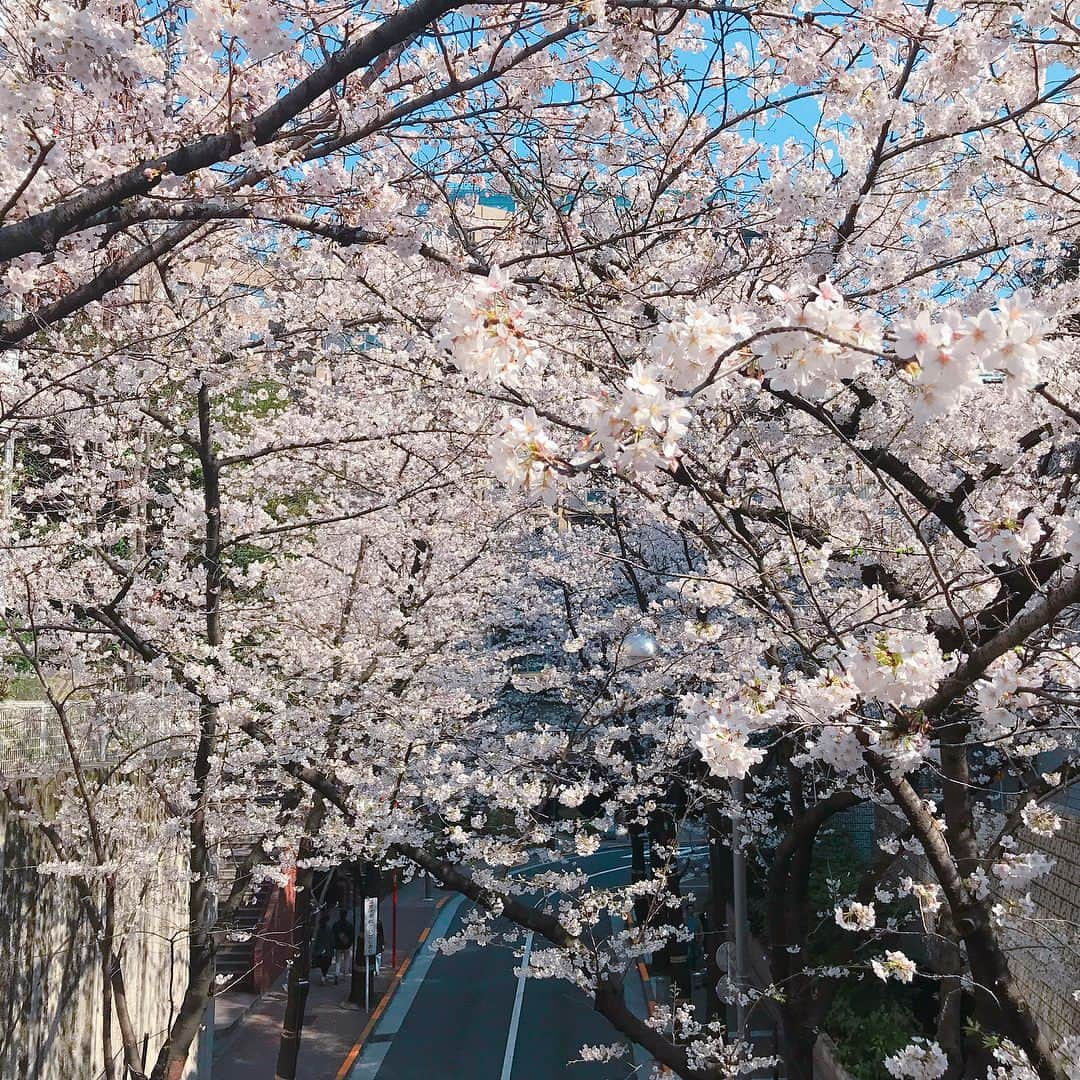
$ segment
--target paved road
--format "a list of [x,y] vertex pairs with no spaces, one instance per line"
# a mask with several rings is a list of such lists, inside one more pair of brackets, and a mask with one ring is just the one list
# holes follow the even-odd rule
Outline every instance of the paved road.
[[[634,1073],[630,1055],[612,1062],[568,1064],[584,1045],[619,1042],[618,1033],[592,1009],[585,996],[562,980],[517,979],[512,970],[523,963],[508,945],[470,946],[450,956],[438,955],[416,963],[411,986],[403,984],[387,1012],[386,1018],[366,1044],[349,1080],[492,1080],[625,1080]],[[612,846],[578,862],[599,886],[628,881],[629,848]],[[470,905],[460,905],[450,924],[450,933],[457,931]],[[540,950],[546,945],[534,939],[531,947]]]

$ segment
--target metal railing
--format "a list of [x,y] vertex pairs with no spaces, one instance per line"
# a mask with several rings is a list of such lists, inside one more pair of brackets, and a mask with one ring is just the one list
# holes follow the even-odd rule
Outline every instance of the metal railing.
[[168,753],[169,742],[160,719],[140,726],[137,730],[101,713],[92,701],[69,701],[63,709],[71,739],[70,749],[59,717],[53,705],[45,701],[2,701],[0,705],[0,780],[11,780],[49,775],[72,768],[72,749],[81,766],[93,768],[116,764],[122,757],[146,747],[155,757]]
[[[0,703],[0,776],[7,779],[38,775],[71,765],[71,756],[57,712],[50,703],[34,701],[9,701]],[[67,706],[65,712],[72,738],[72,744],[81,763],[90,766],[105,764],[107,755],[108,731],[104,726],[94,725],[93,711],[86,703]]]

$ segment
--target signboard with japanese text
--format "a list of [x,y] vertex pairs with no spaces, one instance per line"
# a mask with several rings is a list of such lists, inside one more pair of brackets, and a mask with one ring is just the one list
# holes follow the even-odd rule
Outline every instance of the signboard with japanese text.
[[378,951],[377,943],[378,935],[378,899],[374,897],[366,897],[364,901],[363,946],[364,955],[369,956],[376,955]]

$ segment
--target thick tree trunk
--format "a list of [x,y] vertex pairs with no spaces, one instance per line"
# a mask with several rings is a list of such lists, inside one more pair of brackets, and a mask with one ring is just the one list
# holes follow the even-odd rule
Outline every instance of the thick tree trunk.
[[773,981],[784,988],[785,1000],[777,1003],[783,1034],[783,1056],[791,1080],[812,1080],[812,1056],[824,1005],[814,997],[814,981],[804,974],[808,925],[808,891],[813,849],[818,831],[830,817],[858,803],[859,798],[849,791],[838,791],[815,804],[791,822],[786,835],[774,854],[767,881],[766,919],[769,939],[770,974]]
[[[909,782],[892,776],[886,763],[869,749],[865,756],[878,778],[890,792],[917,836],[945,894],[955,926],[966,947],[969,965],[976,988],[976,1009],[979,1014],[991,1017],[989,1034],[1009,1038],[1023,1049],[1041,1080],[1065,1080],[1065,1075],[1026,1000],[1012,977],[1005,953],[995,936],[986,903],[971,898],[963,885],[954,854],[945,836]],[[955,789],[963,786],[962,777],[966,775],[966,751],[948,739],[942,739],[942,767],[954,790],[946,801],[955,798]],[[952,813],[962,814],[949,826],[959,840],[969,832],[962,819],[963,810],[954,806]],[[961,861],[968,857],[963,851],[955,853]],[[956,758],[963,753],[963,763]],[[947,823],[950,811],[946,806]]]
[[781,1031],[783,1047],[783,1059],[788,1080],[814,1080],[813,1053],[818,1034],[812,1030],[798,1010],[790,1008],[781,1011]]
[[956,943],[958,938],[950,916],[943,908],[943,915],[936,928],[940,944],[933,954],[935,972],[938,976],[938,1005],[935,1038],[948,1057],[949,1064],[944,1080],[958,1080],[967,1074],[968,1050],[964,1031],[965,1017],[965,996],[962,977],[966,965]]
[[101,1002],[102,1016],[102,1035],[103,1075],[105,1080],[115,1080],[116,1074],[112,1043],[112,1009],[111,958],[106,952],[101,956],[102,968],[102,998]]
[[[218,705],[204,694],[200,696],[199,733],[193,773],[193,809],[189,827],[190,860],[189,909],[189,978],[179,1011],[155,1063],[150,1080],[181,1080],[192,1044],[202,1024],[214,985],[216,943],[214,932],[216,898],[213,891],[212,864],[207,827],[209,783],[218,730]],[[222,645],[221,610],[220,603],[222,590],[220,468],[213,446],[210,392],[204,382],[198,389],[199,454],[202,467],[204,522],[203,564],[206,576],[204,603],[206,644],[215,649]]]
[[[974,992],[976,1019],[989,1032],[1011,1032],[1011,1038],[1026,1049],[1030,1040],[1031,1047],[1042,1037],[1026,1005],[1022,1011],[1011,1010],[997,990],[999,982],[1013,985],[1007,961],[986,914],[985,905],[980,904],[974,918],[966,917],[960,929],[975,924],[970,941],[966,935],[969,959],[976,984]],[[965,879],[978,867],[980,856],[974,821],[973,792],[967,745],[970,729],[966,722],[945,715],[940,728],[944,812],[947,838],[960,878]],[[976,1055],[981,1059],[977,1064],[980,1072],[992,1064],[989,1053],[984,1049]],[[996,981],[983,981],[992,973]]]

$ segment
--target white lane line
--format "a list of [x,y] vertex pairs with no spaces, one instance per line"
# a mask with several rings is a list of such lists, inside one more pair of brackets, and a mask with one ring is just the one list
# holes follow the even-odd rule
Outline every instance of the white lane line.
[[613,845],[606,849],[602,849],[589,855],[574,855],[559,859],[529,864],[509,870],[510,875],[517,875],[551,866],[563,866],[576,861],[593,858],[599,855],[616,852],[627,851],[626,859],[630,857],[628,845]]
[[[375,1080],[383,1061],[404,1021],[435,957],[433,943],[446,932],[464,898],[458,894],[441,911],[422,949],[408,970],[387,1010],[373,1031],[349,1074],[349,1080]],[[526,936],[522,960],[500,1080],[510,1080],[523,1002],[526,975],[534,934],[530,930]],[[627,870],[627,866],[621,865],[588,874],[589,879]],[[619,853],[623,861],[628,857],[618,847],[578,858],[592,858],[597,855]],[[552,862],[519,868],[511,873],[520,873],[559,863]],[[379,1043],[372,1040],[375,1035],[384,1037]],[[549,899],[553,892],[543,898]]]
[[[511,1080],[512,1069],[521,1016],[528,967],[534,935],[533,931],[528,931],[526,937],[512,1012],[501,1072],[499,1080]],[[617,866],[588,874],[586,878],[591,879],[609,874],[626,872],[627,866]],[[549,893],[544,898],[545,902],[555,893]]]
[[510,1080],[522,1008],[527,972],[533,939],[533,932],[529,931],[526,936],[524,950],[519,975],[506,1046],[504,1055],[500,1080]]
[[622,865],[594,872],[587,875],[589,880],[602,876],[615,873],[624,873],[629,867]]

